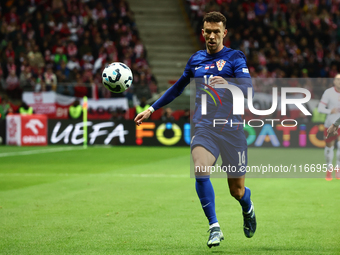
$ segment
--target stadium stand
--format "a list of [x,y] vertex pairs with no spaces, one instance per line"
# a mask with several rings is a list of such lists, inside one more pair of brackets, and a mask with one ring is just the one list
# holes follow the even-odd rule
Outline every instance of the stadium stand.
[[[146,52],[135,23],[133,14],[126,0],[113,1],[109,0],[72,0],[68,1],[60,0],[34,0],[30,1],[18,0],[9,0],[0,2],[0,39],[0,58],[1,62],[0,75],[1,88],[11,99],[20,100],[22,91],[48,91],[53,90],[61,94],[81,97],[85,95],[92,97],[106,98],[120,96],[125,96],[131,98],[133,93],[139,96],[149,97],[158,91],[157,84],[146,59]],[[101,80],[101,73],[106,64],[117,61],[123,62],[132,68],[134,79],[133,86],[123,94],[113,94],[103,87]]]
[[[199,39],[200,43],[204,46],[204,39],[201,35],[202,18],[207,11],[221,11],[227,18],[228,35],[224,43],[228,47],[241,50],[246,56],[252,78],[311,77],[328,77],[332,78],[339,72],[340,64],[340,20],[339,1],[317,0],[260,0],[256,1],[216,0],[186,0],[185,5],[191,24]],[[313,92],[314,97],[319,98],[328,85],[324,84],[321,86],[310,88]],[[257,90],[264,89],[257,86]]]
[[[151,98],[160,91],[147,59],[146,51],[137,28],[134,14],[131,10],[127,0],[114,1],[110,0],[34,0],[30,1],[18,0],[9,0],[0,2],[0,64],[0,93],[8,95],[10,99],[20,101],[22,91],[48,91],[53,90],[60,94],[81,97],[85,95],[95,98],[106,98],[124,96],[131,101],[133,96]],[[242,50],[246,56],[252,78],[265,78],[270,83],[271,78],[290,77],[334,77],[340,66],[340,14],[338,1],[290,0],[243,1],[229,0],[183,0],[190,21],[199,41],[204,49],[204,40],[201,35],[201,24],[203,15],[210,11],[221,11],[228,19],[227,26],[229,33],[224,43],[227,47]],[[134,76],[133,86],[123,94],[113,94],[103,87],[101,80],[101,72],[105,65],[115,61],[122,61],[132,68]],[[330,85],[324,82],[317,86],[305,85],[312,93],[313,98],[319,98],[324,90]],[[270,84],[253,84],[257,91],[270,93]],[[141,16],[139,24],[143,25],[142,12],[146,9],[142,5],[136,15]],[[160,69],[162,61],[153,68]],[[172,19],[177,11],[168,16]]]

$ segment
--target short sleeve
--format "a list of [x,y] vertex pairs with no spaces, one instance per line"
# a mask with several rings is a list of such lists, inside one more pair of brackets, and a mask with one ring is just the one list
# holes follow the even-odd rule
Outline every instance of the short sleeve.
[[232,62],[233,66],[234,74],[236,78],[251,78],[249,72],[249,70],[246,63],[246,58],[242,51],[237,51],[232,57]]
[[193,77],[193,74],[191,70],[191,63],[195,54],[191,56],[187,63],[182,76],[185,78],[189,78]]
[[323,94],[321,98],[320,103],[321,103],[327,106],[329,102],[329,94],[327,89]]

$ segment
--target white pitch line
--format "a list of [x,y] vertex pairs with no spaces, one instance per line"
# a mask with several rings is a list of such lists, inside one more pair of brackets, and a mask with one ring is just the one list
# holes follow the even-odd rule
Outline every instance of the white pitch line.
[[183,175],[165,174],[112,174],[108,174],[109,176],[122,177],[130,177],[147,178],[186,178],[191,176],[189,175]]
[[81,174],[55,173],[50,173],[52,174],[44,173],[0,173],[0,176],[5,176],[3,177],[10,176],[19,176],[44,177],[48,176],[69,177],[93,177],[95,176],[100,177],[98,176],[107,177],[124,177],[143,178],[190,178],[190,175],[185,175],[165,174],[110,174],[106,173],[98,174]]
[[78,150],[83,149],[83,147],[64,147],[60,148],[48,148],[41,150],[24,151],[16,152],[0,153],[0,157],[16,156],[21,155],[28,155],[44,153],[57,152],[63,151]]

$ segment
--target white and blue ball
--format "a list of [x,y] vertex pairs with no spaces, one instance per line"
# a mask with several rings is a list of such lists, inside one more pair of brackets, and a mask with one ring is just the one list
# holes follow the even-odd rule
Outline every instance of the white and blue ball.
[[102,82],[105,87],[109,90],[114,93],[121,93],[128,89],[131,85],[132,83],[133,77],[132,73],[130,69],[126,64],[119,62],[114,62],[109,65],[103,70],[102,77]]

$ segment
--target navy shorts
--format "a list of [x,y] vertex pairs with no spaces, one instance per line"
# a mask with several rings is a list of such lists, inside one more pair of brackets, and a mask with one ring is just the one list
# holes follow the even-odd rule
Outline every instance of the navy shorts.
[[[216,161],[221,153],[222,163],[221,169],[229,175],[237,177],[243,176],[246,172],[247,160],[247,144],[246,137],[244,133],[243,129],[235,131],[223,132],[217,132],[211,129],[200,127],[195,129],[194,135],[191,141],[191,151],[197,146],[202,146],[213,154]],[[216,162],[215,160],[214,166]]]

